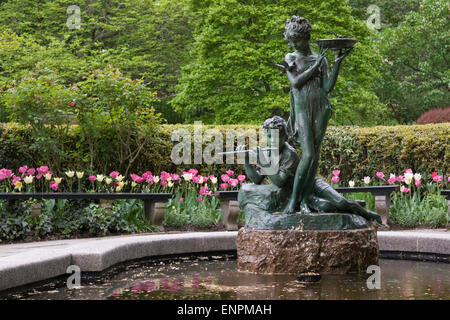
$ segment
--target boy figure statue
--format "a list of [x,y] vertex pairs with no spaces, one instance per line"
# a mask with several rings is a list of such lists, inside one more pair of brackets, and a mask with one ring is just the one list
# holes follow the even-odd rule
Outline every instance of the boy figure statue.
[[[290,199],[294,183],[295,175],[300,159],[296,151],[287,141],[288,137],[287,132],[287,124],[285,120],[277,115],[265,121],[263,127],[265,131],[267,142],[269,148],[278,148],[279,160],[279,168],[277,173],[267,176],[273,184],[261,184],[265,178],[260,169],[266,166],[261,161],[260,155],[263,151],[257,150],[249,151],[256,154],[257,164],[255,165],[250,164],[249,153],[245,153],[245,169],[247,175],[253,183],[247,183],[240,189],[238,198],[239,206],[246,214],[247,223],[255,223],[263,225],[273,219],[273,215],[280,215],[283,209]],[[356,214],[363,217],[368,220],[377,220],[381,225],[381,218],[377,213],[367,210],[354,201],[347,199],[332,188],[331,186],[321,179],[315,177],[312,192],[308,199],[309,206],[315,211],[320,212],[340,212]],[[272,130],[278,130],[279,142],[274,144],[272,140]],[[237,150],[243,150],[246,146],[239,146]]]

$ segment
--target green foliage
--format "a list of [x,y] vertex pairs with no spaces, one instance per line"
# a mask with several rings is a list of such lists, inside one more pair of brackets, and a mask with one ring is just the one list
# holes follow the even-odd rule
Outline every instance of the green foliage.
[[384,76],[378,84],[377,92],[381,100],[390,108],[392,116],[401,123],[408,123],[413,122],[422,114],[428,110],[440,107],[446,107],[450,98],[448,87],[450,80],[450,70],[447,58],[450,41],[449,33],[448,2],[444,0],[423,0],[417,12],[410,12],[398,27],[384,29],[380,36],[381,53],[384,57],[381,72]]
[[[66,11],[70,5],[75,5],[71,0],[46,0],[42,1],[20,0],[10,0],[0,5],[0,71],[0,85],[4,85],[15,79],[20,79],[31,70],[44,67],[56,72],[66,85],[80,81],[91,70],[103,69],[110,64],[123,71],[125,75],[133,79],[142,78],[152,91],[157,91],[159,98],[167,101],[173,96],[175,85],[178,81],[181,65],[185,64],[188,57],[188,48],[192,41],[192,32],[189,22],[193,15],[188,11],[184,0],[173,1],[169,0],[79,0],[75,4],[80,7],[81,29],[70,29],[65,25],[69,17]],[[167,114],[171,114],[173,109],[168,109]]]
[[[448,144],[448,138],[450,134],[450,123],[408,126],[382,126],[367,128],[347,126],[342,127],[334,126],[329,127],[322,143],[319,174],[325,177],[331,176],[331,170],[340,169],[343,177],[361,179],[365,176],[374,177],[376,172],[381,171],[385,173],[399,173],[410,167],[415,172],[427,173],[437,171],[446,174],[450,171],[449,163],[450,155]],[[243,172],[243,165],[235,165],[215,164],[211,165],[201,164],[175,165],[171,159],[172,147],[178,142],[171,141],[171,134],[174,130],[182,128],[188,130],[193,138],[194,125],[162,125],[157,127],[153,138],[147,141],[129,171],[135,173],[142,173],[148,170],[158,173],[164,170],[168,172],[179,172],[194,167],[202,174],[207,176],[211,174],[219,175],[229,168],[238,172]],[[30,143],[29,128],[9,124],[0,126],[0,167],[16,169],[25,164],[21,159],[31,159],[25,163],[30,167],[42,163],[43,156],[38,151],[27,158],[27,147]],[[65,164],[65,168],[78,168],[82,170],[89,165],[89,151],[85,143],[78,143],[81,139],[79,130],[70,130],[64,140],[67,144],[66,149],[71,151],[69,159]],[[94,168],[99,172],[108,173],[118,168],[118,160],[113,153],[103,155],[106,149],[96,149]],[[217,129],[225,137],[226,132],[231,129],[235,130],[239,129],[243,137],[250,128],[258,132],[260,126],[246,125],[220,125],[208,126],[204,125],[202,130]],[[102,145],[114,144],[112,128],[101,128]],[[16,143],[24,144],[17,149]],[[203,148],[210,143],[204,141]],[[42,164],[51,166],[51,162]],[[226,150],[225,139],[223,150]]]
[[74,93],[69,89],[58,83],[56,79],[51,76],[40,75],[36,77],[26,77],[19,81],[7,91],[3,97],[3,101],[8,111],[10,119],[15,122],[25,125],[29,125],[31,129],[30,133],[33,143],[27,147],[29,151],[35,152],[38,150],[48,156],[43,160],[49,163],[51,159],[56,169],[60,169],[60,163],[58,160],[64,161],[65,154],[64,151],[63,137],[67,135],[68,126],[66,125],[73,117],[73,113],[69,106],[74,97]]
[[[218,199],[216,197],[206,196],[199,197],[198,190],[186,190],[183,192],[178,192],[173,198],[169,200],[166,206],[167,210],[163,224],[169,227],[183,227],[189,225],[202,229],[211,227],[219,221],[221,217],[220,207]],[[199,198],[203,201],[199,202]]]
[[87,201],[75,201],[50,199],[42,201],[41,213],[32,219],[30,215],[31,209],[37,201],[0,201],[0,216],[2,223],[0,223],[0,241],[5,240],[11,241],[24,238],[29,235],[36,239],[46,239],[57,236],[67,238],[80,235],[103,236],[112,233],[132,233],[154,231],[155,227],[150,225],[145,219],[142,201],[131,199],[115,201],[110,212],[95,203]]
[[[156,101],[155,94],[140,80],[131,80],[116,70],[108,67],[107,69],[93,72],[82,82],[69,86],[61,85],[54,73],[32,77],[26,77],[14,84],[3,96],[3,102],[7,106],[11,120],[31,128],[22,135],[10,135],[6,129],[5,135],[9,135],[8,141],[14,144],[5,143],[5,156],[12,157],[10,161],[18,158],[13,154],[21,153],[35,165],[50,164],[60,174],[63,168],[95,168],[105,172],[114,165],[114,169],[127,174],[129,169],[142,152],[144,146],[154,139],[156,130],[155,126],[161,122],[159,114],[155,114],[152,104]],[[76,122],[79,126],[69,126],[70,122]],[[77,132],[69,133],[72,129]]]
[[[280,62],[288,51],[288,47],[283,38],[285,22],[293,13],[307,17],[312,22],[312,46],[318,50],[314,40],[332,36],[331,31],[341,34],[351,34],[359,40],[352,55],[345,61],[337,86],[333,95],[332,102],[335,106],[335,113],[331,120],[337,124],[374,124],[381,123],[385,120],[385,111],[373,91],[373,85],[378,76],[377,67],[381,62],[371,41],[370,32],[362,21],[354,19],[351,15],[351,9],[345,2],[336,0],[324,2],[308,1],[297,2],[287,1],[272,2],[259,0],[241,2],[237,0],[224,1],[197,1],[191,0],[191,7],[197,17],[195,21],[195,44],[192,48],[192,60],[183,70],[183,74],[173,104],[191,121],[199,118],[208,123],[259,123],[271,115],[277,114],[286,115],[289,103],[286,90],[289,85],[285,77],[274,65]],[[330,62],[335,61],[331,52],[328,58]]]
[[380,9],[380,16],[383,29],[386,26],[395,26],[402,22],[404,18],[408,13],[412,11],[416,11],[419,7],[421,0],[349,0],[349,4],[352,8],[352,15],[362,20],[367,20],[370,15],[367,10],[370,5],[377,5]]
[[[108,69],[102,71],[94,72],[84,81],[78,84],[79,94],[75,100],[75,109],[79,132],[81,137],[80,143],[87,142],[89,146],[90,162],[90,169],[94,170],[94,164],[104,163],[95,169],[103,169],[111,163],[112,159],[119,162],[116,168],[123,170],[123,173],[127,174],[133,163],[140,154],[144,145],[153,138],[156,125],[160,122],[159,116],[155,114],[151,104],[155,101],[154,96],[141,80],[131,80],[123,76],[118,70]],[[112,135],[104,135],[104,127],[112,129]],[[104,144],[105,137],[110,143]],[[101,159],[96,158],[97,155],[102,155]]]
[[8,241],[24,238],[28,233],[31,230],[30,225],[30,215],[32,204],[30,201],[0,201],[0,242],[3,240],[10,240]]
[[[419,189],[419,192],[415,192],[412,194],[395,194],[392,198],[392,204],[390,208],[390,220],[407,227],[425,226],[434,227],[444,226],[450,223],[450,217],[448,214],[448,206],[446,198],[440,195],[438,190],[427,190],[422,195]],[[429,184],[427,189],[431,189]]]

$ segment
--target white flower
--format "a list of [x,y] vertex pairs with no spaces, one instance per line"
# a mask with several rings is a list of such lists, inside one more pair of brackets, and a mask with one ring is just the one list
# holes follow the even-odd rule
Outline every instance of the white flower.
[[108,185],[112,183],[112,179],[108,177],[105,179],[106,184]]
[[44,175],[45,179],[48,181],[50,181],[52,176],[52,174],[48,173]]
[[120,182],[125,178],[124,176],[120,175],[116,177],[116,180]]
[[100,175],[102,174],[96,176],[98,182],[102,182],[104,178],[104,175]]
[[212,184],[216,184],[218,180],[216,177],[213,177],[209,180],[211,180]]
[[77,170],[76,174],[78,179],[81,179],[83,177],[84,173],[85,172],[78,172]]
[[31,184],[33,181],[34,177],[32,175],[28,175],[30,176],[27,176],[23,179],[26,184]]
[[171,181],[169,181],[167,185],[169,186],[167,187],[173,187],[174,183]]
[[366,178],[365,176],[363,180],[365,184],[369,184],[371,180],[372,179],[368,176],[366,176]]
[[415,174],[414,175],[414,180],[418,181],[421,180],[422,176],[421,178],[421,174],[417,173]]
[[349,183],[349,187],[353,187],[352,188],[355,186],[355,182],[352,180],[350,180]]
[[75,172],[73,171],[69,171],[65,172],[65,173],[68,178],[73,178],[75,174]]
[[404,176],[405,180],[409,180],[411,181],[413,179],[414,175],[413,173],[405,173]]
[[412,177],[408,177],[410,176],[406,177],[405,178],[404,180],[405,184],[410,185],[412,181]]
[[403,194],[405,187],[402,185],[400,188],[400,192],[402,192]]
[[189,173],[186,173],[181,176],[183,177],[185,181],[188,181],[192,180],[193,174]]
[[391,173],[390,175],[390,179],[392,179],[396,178],[396,175]]
[[155,176],[153,179],[154,183],[158,183],[160,181],[160,177],[159,176]]

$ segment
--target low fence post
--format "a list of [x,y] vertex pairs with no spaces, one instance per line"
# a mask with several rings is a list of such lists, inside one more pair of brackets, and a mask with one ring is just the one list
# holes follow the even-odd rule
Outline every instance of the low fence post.
[[390,196],[389,194],[385,194],[383,195],[375,195],[375,204],[376,212],[380,215],[382,220],[382,224],[387,226],[388,224],[389,219],[390,201]]
[[239,206],[238,201],[225,199],[221,199],[221,209],[222,221],[228,231],[234,231],[238,230],[238,223],[237,223],[239,212]]
[[145,200],[144,203],[144,208],[145,216],[146,220],[150,222],[151,224],[156,226],[159,227],[160,231],[164,231],[163,222],[166,210],[166,203],[162,202],[155,202],[147,200]]

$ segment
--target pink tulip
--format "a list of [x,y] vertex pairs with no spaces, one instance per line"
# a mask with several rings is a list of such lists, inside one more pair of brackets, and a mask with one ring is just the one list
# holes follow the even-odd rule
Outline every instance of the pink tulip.
[[404,193],[408,193],[410,190],[410,189],[405,187],[403,190]]
[[118,171],[114,171],[110,173],[110,177],[113,178],[117,178],[117,175],[118,177],[120,173]]
[[199,184],[201,179],[201,176],[193,176],[192,179],[193,182],[197,184]]
[[149,171],[146,172],[142,174],[142,178],[145,180],[148,180],[151,176],[152,178],[152,173]]
[[180,197],[179,200],[180,203],[184,201],[184,198],[182,197]]
[[407,169],[406,168],[405,173],[413,173],[412,169]]
[[203,198],[199,197],[198,200],[198,202],[203,202]]
[[27,174],[30,175],[34,175],[36,172],[37,171],[33,168],[31,168],[27,170]]
[[162,171],[160,174],[160,176],[161,180],[166,181],[170,176],[170,174],[165,171]]
[[181,179],[179,175],[175,173],[171,174],[171,177],[173,181],[179,181]]
[[397,177],[396,180],[400,182],[404,182],[404,177],[401,175]]
[[341,172],[340,170],[333,170],[332,173],[334,176],[339,176]]
[[390,185],[394,184],[397,180],[396,177],[390,177],[392,178],[388,179],[388,184]]
[[334,183],[338,183],[340,179],[339,180],[339,176],[334,176],[331,178],[331,182]]
[[70,107],[74,107],[75,105],[75,103],[74,102],[70,102],[69,105]]
[[55,191],[59,190],[58,189],[58,184],[56,182],[52,181],[50,183],[50,188]]
[[445,177],[437,175],[433,177],[433,181],[435,182],[439,182],[444,180],[442,179]]
[[163,187],[167,185],[168,184],[167,180],[161,180],[161,186],[163,186]]
[[229,181],[230,185],[234,188],[239,184],[239,180],[237,179],[230,179]]
[[225,174],[222,174],[221,177],[222,181],[227,182],[231,179],[230,178],[229,175]]
[[421,180],[415,180],[415,186],[417,187],[421,186]]
[[447,182],[449,182],[450,184],[450,175],[447,180]]
[[93,182],[96,181],[96,176],[89,176],[89,181]]
[[221,189],[226,190],[228,188],[228,184],[227,183],[223,183],[221,184],[220,185]]
[[195,176],[196,175],[198,174],[198,170],[194,169],[189,169],[188,172],[189,173]]
[[23,174],[22,175],[22,178],[26,172],[28,168],[26,165],[23,166],[19,168],[19,173]]
[[234,171],[232,170],[227,170],[226,173],[227,175],[232,176],[234,173]]
[[136,174],[130,174],[131,179],[135,182],[138,183],[140,183],[144,181],[144,179],[138,175]]
[[386,180],[384,178],[385,176],[383,172],[377,172],[376,175],[377,177],[383,180]]
[[245,175],[240,175],[236,178],[241,182],[245,181],[246,177]]

